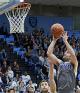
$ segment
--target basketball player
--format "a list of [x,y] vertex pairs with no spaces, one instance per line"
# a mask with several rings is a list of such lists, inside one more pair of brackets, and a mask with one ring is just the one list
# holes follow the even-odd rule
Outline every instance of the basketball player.
[[[46,80],[42,80],[40,84],[40,92],[43,93],[57,93],[56,82],[55,84],[54,75],[54,66],[53,62],[51,62],[48,58],[49,66],[50,64],[49,73],[49,85],[48,82]],[[76,93],[80,93],[80,88],[77,88],[76,91]]]
[[[49,74],[49,78],[50,88],[50,92],[53,93],[59,93],[57,91],[56,84],[54,78],[54,67],[53,62],[51,62],[48,58],[49,65],[50,63]],[[80,88],[77,88],[75,93],[80,93]],[[48,91],[48,93],[49,93],[49,92]],[[73,93],[74,93],[74,92],[73,91]]]
[[75,84],[77,72],[78,63],[75,53],[73,49],[68,42],[68,39],[67,32],[65,32],[62,37],[67,49],[64,54],[63,59],[64,57],[64,62],[56,57],[53,53],[54,47],[56,43],[57,39],[56,40],[53,36],[53,39],[51,43],[48,48],[47,54],[49,59],[50,59],[53,64],[57,64],[58,66],[58,70],[57,79],[58,87],[57,85],[58,92],[56,93],[75,93],[74,88],[75,90],[75,86],[76,82]]
[[48,60],[50,66],[49,71],[49,77],[50,89],[51,93],[57,93],[56,90],[56,84],[54,78],[54,66],[52,62],[48,59]]
[[54,78],[54,69],[53,71],[54,67],[53,62],[52,64],[50,60],[48,60],[50,65],[49,72],[49,84],[46,80],[42,80],[39,87],[40,87],[40,93],[56,93],[56,84]]
[[48,82],[46,80],[42,80],[39,85],[39,87],[40,93],[52,93],[50,91],[50,87]]

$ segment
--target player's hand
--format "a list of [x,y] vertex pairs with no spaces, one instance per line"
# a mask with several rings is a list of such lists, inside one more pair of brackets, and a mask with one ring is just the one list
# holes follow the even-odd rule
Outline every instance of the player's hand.
[[53,41],[56,41],[60,38],[54,38],[54,35],[53,37]]
[[68,40],[68,36],[66,31],[62,36],[64,42],[66,42]]

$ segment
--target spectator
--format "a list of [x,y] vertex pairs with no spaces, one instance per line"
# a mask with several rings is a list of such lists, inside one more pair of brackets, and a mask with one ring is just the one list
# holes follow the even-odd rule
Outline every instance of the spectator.
[[21,79],[23,78],[20,78],[18,83],[18,87],[19,93],[24,93],[26,91],[26,87],[23,80]]
[[29,88],[33,88],[33,91],[36,91],[37,84],[32,82],[32,80],[29,80],[29,84],[27,86],[28,92],[29,90]]
[[3,70],[1,70],[3,74],[5,74],[8,68],[8,65],[5,59],[3,62],[2,69]]
[[14,61],[14,63],[12,65],[12,69],[14,73],[14,77],[16,77],[16,74],[19,74],[20,76],[20,68],[16,61]]
[[9,79],[13,79],[14,75],[14,73],[11,68],[11,66],[8,67],[7,75]]
[[21,69],[19,65],[17,64],[15,68],[15,77],[17,73],[20,77],[21,73]]

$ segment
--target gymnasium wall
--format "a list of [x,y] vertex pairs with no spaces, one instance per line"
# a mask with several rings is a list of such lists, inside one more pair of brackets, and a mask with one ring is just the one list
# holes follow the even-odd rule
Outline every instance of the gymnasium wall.
[[[29,31],[30,32],[36,28],[41,29],[39,28],[43,28],[47,35],[50,31],[50,27],[52,24],[57,22],[58,23],[62,23],[60,24],[64,25],[65,29],[66,30],[70,32],[72,31],[75,32],[79,32],[80,30],[80,14],[79,10],[80,12],[80,7],[63,6],[53,6],[49,5],[51,6],[47,5],[49,6],[45,5],[32,5],[31,9],[27,17],[26,16],[25,25],[25,31]],[[7,17],[4,15],[0,15],[0,27],[3,26],[5,31],[6,28],[8,32],[9,30],[9,23]]]

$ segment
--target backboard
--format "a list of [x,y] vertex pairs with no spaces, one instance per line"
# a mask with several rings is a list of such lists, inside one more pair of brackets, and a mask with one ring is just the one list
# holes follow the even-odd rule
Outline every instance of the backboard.
[[0,14],[2,14],[7,11],[8,11],[17,6],[20,2],[24,2],[24,0],[0,0]]

